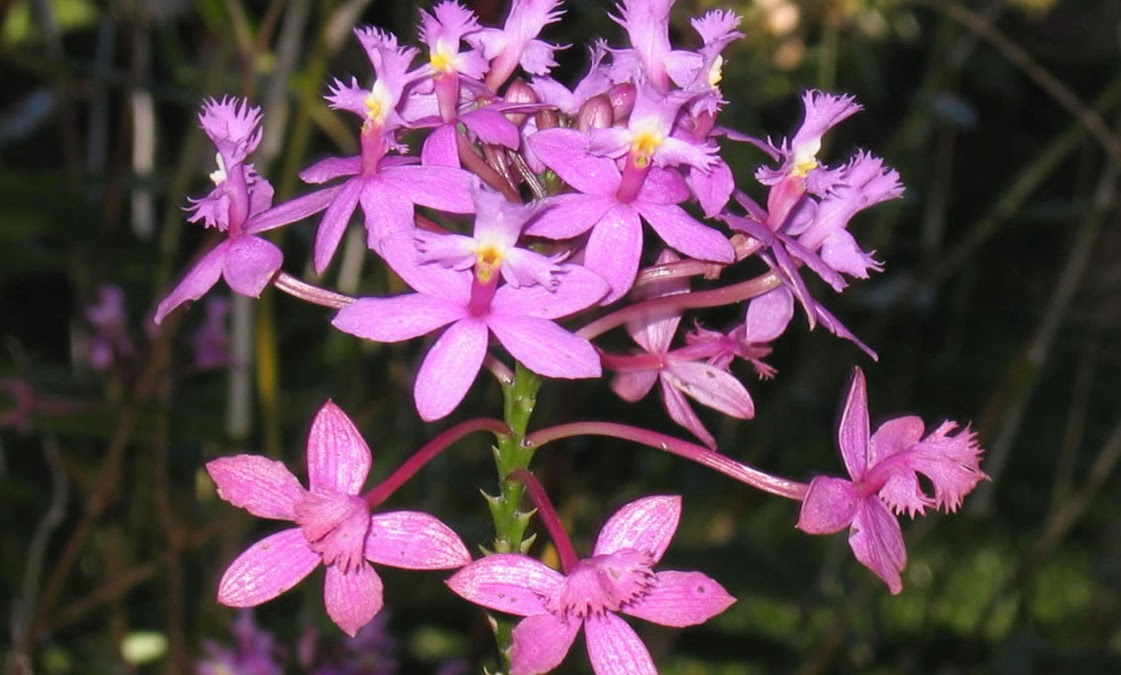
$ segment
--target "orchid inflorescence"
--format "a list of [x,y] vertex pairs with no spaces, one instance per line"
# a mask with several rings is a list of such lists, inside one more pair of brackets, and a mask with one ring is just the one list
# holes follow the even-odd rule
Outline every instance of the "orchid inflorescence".
[[[583,434],[633,441],[696,462],[761,490],[802,502],[797,528],[815,535],[847,529],[854,556],[898,594],[906,558],[898,514],[922,515],[928,507],[953,511],[984,476],[975,434],[948,421],[928,431],[919,417],[898,417],[871,432],[864,375],[855,367],[836,439],[849,479],[818,476],[807,484],[773,476],[723,455],[688,399],[740,420],[754,417],[753,397],[731,368],[741,358],[763,379],[776,375],[765,359],[800,307],[808,320],[876,355],[811,294],[807,270],[837,292],[883,266],[849,232],[848,223],[860,210],[903,194],[898,174],[867,151],[831,166],[818,157],[826,132],[861,108],[851,96],[806,91],[802,124],[782,141],[754,137],[720,125],[722,50],[742,36],[735,13],[716,9],[691,20],[701,47],[678,50],[669,40],[670,0],[620,0],[612,17],[627,33],[629,48],[593,41],[588,72],[571,89],[551,77],[557,46],[539,39],[539,32],[564,14],[559,0],[514,0],[503,27],[482,27],[473,13],[452,0],[421,12],[420,49],[400,45],[393,34],[367,26],[354,31],[373,68],[372,83],[337,78],[326,97],[331,107],[359,117],[359,155],[322,159],[299,174],[314,190],[281,204],[248,160],[262,138],[261,111],[243,99],[206,100],[198,121],[218,150],[211,192],[190,204],[190,219],[225,233],[159,304],[154,320],[203,295],[223,277],[235,293],[256,298],[269,284],[302,300],[334,309],[333,327],[379,343],[437,334],[416,375],[412,397],[424,421],[441,420],[457,410],[484,366],[495,375],[507,401],[505,419],[471,419],[442,432],[375,487],[363,493],[373,454],[345,412],[328,401],[313,420],[307,446],[308,488],[279,462],[252,454],[216,459],[206,466],[222,498],[258,516],[295,524],[254,544],[231,564],[220,583],[218,601],[235,607],[254,607],[286,591],[323,564],[327,614],[352,636],[382,610],[382,581],[370,563],[413,569],[458,569],[446,583],[457,595],[491,610],[522,617],[502,647],[511,674],[547,672],[560,664],[581,629],[596,673],[656,672],[650,654],[620,614],[678,627],[705,622],[735,601],[721,585],[700,572],[654,570],[676,530],[682,499],[668,494],[637,499],[608,518],[589,557],[578,557],[544,490],[527,467],[536,451],[549,442]],[[447,525],[426,512],[381,512],[377,507],[433,457],[474,430],[494,433],[501,492],[487,497],[497,536],[478,560]],[[315,216],[318,222],[311,261],[317,274],[327,270],[359,208],[367,247],[413,290],[407,294],[356,298],[294,278],[282,271],[283,252],[262,233]],[[657,385],[669,417],[701,442],[695,443],[612,421],[584,421],[529,431],[536,392],[546,379],[595,379],[612,370],[611,388],[625,401],[638,401]],[[530,557],[521,497],[528,493],[559,554],[562,572]],[[750,190],[721,157],[720,140],[751,145],[766,156]],[[718,329],[682,320],[687,309],[739,306],[737,324]],[[621,326],[641,349],[615,354],[594,341]],[[737,283],[713,283],[728,268],[744,269],[750,258],[764,273]],[[418,152],[403,143],[406,132],[421,138]],[[690,289],[697,275],[706,278],[705,290]]]

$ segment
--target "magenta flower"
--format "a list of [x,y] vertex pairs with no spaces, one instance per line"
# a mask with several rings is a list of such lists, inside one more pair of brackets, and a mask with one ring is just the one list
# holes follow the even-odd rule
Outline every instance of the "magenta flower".
[[273,198],[273,187],[245,161],[261,140],[260,108],[249,106],[246,100],[226,97],[219,101],[211,99],[205,102],[199,117],[201,127],[217,148],[217,169],[209,175],[215,188],[202,199],[191,201],[189,222],[203,221],[205,227],[214,227],[227,234],[228,238],[206,253],[160,303],[154,316],[154,323],[159,324],[167,314],[185,302],[198,299],[223,278],[236,293],[257,298],[279,269],[283,258],[281,250],[270,242],[256,235],[309,216],[325,208],[335,194],[334,188],[307,195],[269,209]]
[[[612,158],[590,154],[588,136],[572,129],[552,129],[532,135],[528,143],[538,158],[578,192],[559,195],[548,200],[551,208],[529,226],[528,234],[557,239],[573,238],[591,230],[585,251],[584,265],[611,284],[611,291],[603,302],[612,302],[626,294],[634,283],[643,247],[642,219],[648,222],[666,244],[689,257],[730,264],[735,253],[723,234],[694,219],[678,204],[689,199],[689,191],[681,175],[671,169],[657,167],[649,161],[634,181],[629,181]],[[648,160],[657,154],[652,142],[639,144]]]
[[[627,362],[632,359],[604,357],[605,366],[618,372],[609,385],[624,400],[634,402],[646,396],[657,382],[660,386],[663,403],[671,419],[691,432],[710,448],[715,449],[716,442],[687,401],[686,396],[730,416],[740,419],[748,419],[754,416],[753,400],[743,384],[726,369],[731,358],[720,361],[720,365],[705,361],[726,347],[724,343],[700,343],[671,351],[671,345],[681,320],[681,312],[663,313],[646,314],[627,323],[626,329],[634,340],[647,354],[647,358],[637,357],[635,366]],[[670,279],[654,282],[644,288],[643,299],[689,292],[688,280]],[[657,265],[679,260],[677,256],[667,251],[658,256]]]
[[503,29],[485,28],[464,37],[470,44],[483,49],[484,57],[491,61],[486,85],[495,92],[509,77],[519,64],[526,72],[535,75],[544,75],[557,65],[553,55],[557,47],[538,39],[538,35],[544,26],[558,20],[564,12],[558,7],[560,0],[513,0]]
[[526,555],[498,554],[485,557],[462,568],[446,582],[452,590],[469,601],[491,609],[525,617],[512,631],[511,675],[530,675],[549,671],[559,666],[583,626],[590,661],[596,675],[657,673],[650,654],[634,630],[618,616],[618,612],[666,626],[679,627],[701,624],[736,602],[719,583],[697,571],[653,571],[668,546],[679,522],[681,503],[678,496],[652,496],[635,501],[618,510],[601,529],[591,557],[580,560],[563,574]]
[[202,220],[207,227],[215,227],[228,234],[228,238],[202,257],[175,288],[159,303],[154,319],[157,324],[171,311],[186,301],[200,299],[222,276],[236,293],[257,298],[282,264],[283,254],[273,243],[253,235],[269,227],[249,222],[251,217],[268,209],[273,197],[273,187],[244,162],[260,141],[260,108],[249,106],[244,99],[225,98],[220,101],[210,100],[204,103],[199,119],[202,128],[217,148],[218,169],[210,175],[216,187],[205,197],[192,203],[190,222]]
[[567,269],[560,266],[556,257],[549,257],[516,245],[527,222],[540,211],[536,206],[528,208],[510,204],[500,193],[486,189],[477,182],[471,187],[476,216],[473,236],[417,230],[414,235],[419,253],[417,260],[421,263],[436,263],[458,270],[473,269],[485,283],[498,273],[507,284],[517,287],[537,284],[555,290],[560,276]]
[[318,185],[345,176],[343,184],[320,191],[331,195],[316,235],[313,259],[316,272],[321,274],[331,261],[354,212],[360,203],[364,214],[368,248],[378,250],[384,237],[413,229],[415,206],[420,205],[454,213],[468,213],[473,209],[469,191],[471,175],[457,168],[416,165],[411,158],[387,156],[390,150],[402,148],[396,143],[396,131],[403,121],[398,113],[404,91],[416,77],[407,70],[417,50],[398,47],[395,36],[373,29],[360,29],[355,32],[375,68],[377,78],[371,90],[363,90],[354,80],[348,85],[336,80],[328,99],[332,107],[354,113],[364,120],[359,139],[361,151],[359,156],[326,158],[302,171],[299,176],[306,182]]
[[[944,422],[923,438],[924,424],[918,416],[899,417],[885,422],[871,435],[863,371],[856,367],[838,430],[838,445],[851,480],[822,476],[813,479],[802,506],[797,527],[810,534],[831,534],[849,527],[849,543],[857,559],[885,582],[894,595],[903,590],[900,574],[906,564],[906,551],[896,514],[922,515],[927,507],[954,512],[965,497],[986,475],[978,469],[982,450],[977,443],[975,433],[967,428],[951,437],[958,424],[951,421]],[[933,494],[924,491],[918,474],[929,480]]]
[[105,370],[111,367],[118,358],[131,356],[133,351],[132,342],[128,334],[127,317],[124,305],[124,295],[122,289],[114,284],[105,284],[99,289],[98,304],[85,307],[86,317],[95,330],[89,341],[89,363],[95,370]]
[[234,639],[234,647],[227,648],[208,640],[202,646],[207,655],[196,663],[195,675],[227,675],[233,673],[248,675],[282,675],[284,671],[281,661],[282,652],[274,635],[256,625],[252,610],[242,609],[230,629]]
[[306,447],[310,489],[305,490],[283,463],[253,454],[222,458],[209,462],[206,469],[217,485],[219,496],[259,517],[291,521],[298,525],[259,540],[232,562],[219,584],[218,601],[232,607],[252,607],[272,599],[296,585],[322,563],[326,568],[324,599],[328,615],[343,631],[352,636],[382,609],[382,581],[369,562],[410,569],[451,569],[470,562],[470,556],[459,537],[441,521],[426,513],[403,511],[370,515],[368,505],[359,494],[372,464],[371,451],[346,414],[329,400],[314,418]]
[[668,91],[670,84],[669,70],[675,64],[669,38],[670,9],[676,0],[620,0],[617,6],[619,16],[610,17],[626,30],[633,50],[619,50],[616,54],[617,79],[632,80],[642,76],[660,91]]
[[226,323],[230,308],[229,300],[224,297],[209,298],[205,308],[206,317],[203,323],[192,336],[195,367],[204,370],[224,367],[231,364],[230,343]]
[[[339,330],[375,341],[396,342],[411,339],[448,326],[429,351],[418,372],[414,388],[417,411],[427,421],[442,418],[454,410],[464,398],[486,358],[490,332],[519,361],[541,376],[567,379],[597,377],[601,374],[600,359],[591,343],[552,322],[595,304],[608,290],[601,278],[577,265],[553,265],[540,256],[512,246],[523,223],[535,212],[534,208],[507,204],[495,195],[490,200],[476,192],[479,214],[473,239],[454,237],[442,242],[435,237],[424,237],[421,254],[411,239],[396,237],[386,241],[382,253],[389,264],[417,293],[384,298],[362,298],[341,309],[332,323]],[[455,269],[469,264],[473,269]],[[499,285],[503,277],[512,281]]]
[[823,136],[829,129],[861,109],[852,96],[839,96],[812,90],[803,93],[804,121],[794,136],[773,149],[782,158],[782,164],[776,169],[760,168],[755,177],[762,183],[773,186],[786,179],[805,180],[804,188],[815,194],[824,194],[828,186],[829,171],[814,171],[820,168],[817,155],[821,148]]

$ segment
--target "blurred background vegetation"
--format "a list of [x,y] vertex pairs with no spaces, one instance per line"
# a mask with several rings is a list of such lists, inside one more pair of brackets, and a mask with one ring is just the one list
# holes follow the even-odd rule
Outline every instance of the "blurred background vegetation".
[[[887,264],[883,273],[826,302],[881,358],[874,364],[852,346],[797,322],[775,349],[776,380],[747,383],[757,401],[757,419],[737,424],[707,416],[726,454],[796,480],[843,471],[833,443],[836,410],[852,364],[866,369],[874,417],[906,412],[972,421],[988,451],[984,468],[992,477],[956,515],[903,524],[911,558],[897,598],[851,557],[843,535],[810,538],[793,530],[797,508],[672,458],[602,439],[551,445],[534,464],[584,546],[613,508],[650,491],[684,494],[684,520],[665,564],[703,569],[741,600],[717,620],[687,632],[641,628],[665,673],[942,673],[1121,672],[1121,408],[1121,232],[1117,199],[1121,149],[1121,4],[1114,0],[678,0],[674,12],[677,43],[692,44],[687,18],[717,5],[743,13],[746,38],[725,54],[726,125],[755,135],[787,135],[800,120],[799,93],[808,87],[853,93],[866,109],[833,132],[825,156],[835,164],[859,146],[881,155],[904,177],[906,197],[860,215],[851,230]],[[302,472],[306,425],[327,397],[354,417],[374,449],[377,479],[442,427],[421,424],[407,394],[421,345],[375,346],[329,331],[329,313],[267,291],[260,303],[232,302],[230,367],[200,368],[192,353],[207,314],[202,303],[176,313],[156,332],[149,319],[156,303],[211,239],[184,219],[185,196],[205,194],[213,153],[194,121],[203,96],[246,95],[265,109],[265,139],[254,161],[282,196],[300,193],[296,172],[314,158],[355,151],[353,121],[328,111],[322,98],[329,76],[369,78],[368,64],[349,34],[355,23],[375,23],[414,41],[416,5],[374,0],[8,0],[0,2],[0,620],[8,673],[193,672],[205,639],[229,645],[234,612],[214,602],[215,584],[226,563],[251,540],[274,529],[219,501],[200,467],[215,456],[243,451],[270,454]],[[493,663],[493,643],[481,614],[447,593],[439,575],[384,571],[389,630],[401,673]],[[487,441],[471,438],[426,469],[389,507],[431,510],[453,525],[472,546],[487,541],[491,525],[477,490],[495,486]],[[601,383],[547,384],[533,425],[608,415],[680,435],[653,399],[624,408]],[[337,642],[314,578],[255,614],[291,656],[310,630]],[[591,34],[623,42],[602,1],[574,0],[547,38],[582,45]],[[109,368],[99,368],[97,335],[88,314],[106,283],[121,287],[127,316]],[[304,275],[313,226],[305,222],[280,234],[289,272]],[[459,419],[500,410],[494,382],[482,377]],[[730,146],[728,158],[745,184],[763,156]],[[504,16],[502,0],[469,3],[492,25]],[[582,73],[584,52],[578,45],[562,56],[569,79]],[[575,649],[565,669],[584,673],[586,659]]]

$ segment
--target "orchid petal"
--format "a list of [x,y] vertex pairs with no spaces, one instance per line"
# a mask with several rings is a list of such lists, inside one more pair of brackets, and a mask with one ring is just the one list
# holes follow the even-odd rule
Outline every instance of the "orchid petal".
[[601,221],[604,217],[617,203],[614,198],[576,193],[570,193],[552,197],[546,202],[550,207],[529,223],[525,234],[553,239],[569,239],[581,235]]
[[441,124],[429,134],[422,145],[421,158],[422,164],[426,166],[438,166],[460,168],[460,164],[458,152],[457,133],[456,124]]
[[458,167],[436,166],[422,166],[395,166],[382,171],[382,180],[392,185],[414,203],[451,213],[467,214],[475,212],[475,206],[471,195],[472,175]]
[[468,304],[472,285],[473,273],[467,270],[458,270],[434,264],[421,264],[415,232],[400,232],[382,241],[379,252],[396,274],[402,278],[410,287],[422,294],[443,300],[464,307]]
[[356,495],[365,483],[372,463],[372,454],[367,444],[349,417],[329,399],[321,408],[312,422],[307,445],[307,457],[309,484],[312,491]]
[[[313,164],[300,172],[299,176],[305,183],[320,184],[345,175],[358,175],[361,171],[361,158],[357,156],[351,157],[328,157]],[[363,92],[363,98],[368,94]]]
[[861,500],[849,534],[849,544],[856,558],[884,581],[893,595],[900,593],[902,589],[901,571],[906,566],[907,554],[898,520],[880,499],[872,497]]
[[703,424],[681,391],[668,383],[666,379],[661,378],[661,392],[664,405],[669,416],[673,421],[690,431],[705,445],[711,449],[716,449],[717,445],[715,439]]
[[404,234],[411,234],[415,227],[415,206],[408,196],[397,190],[395,185],[380,179],[367,181],[365,188],[359,196],[365,218],[365,225],[367,232],[367,247],[375,251],[380,251],[385,240]]
[[693,362],[670,358],[662,377],[675,388],[704,405],[739,419],[751,419],[754,415],[754,405],[750,395],[741,382],[730,373],[703,362]]
[[802,503],[796,528],[810,534],[832,534],[850,526],[855,518],[861,499],[852,482],[844,479],[824,476],[818,476],[813,479]]
[[657,675],[657,670],[647,648],[632,628],[622,619],[612,612],[590,616],[585,621],[585,638],[590,662],[596,675]]
[[459,536],[440,520],[424,512],[400,511],[373,514],[365,545],[365,556],[369,561],[394,567],[410,569],[445,569],[461,567],[471,562],[471,557]]
[[565,576],[537,560],[521,554],[494,554],[472,562],[455,573],[446,583],[457,594],[473,603],[495,610],[520,616],[526,616],[547,612],[546,600],[559,592],[565,581]]
[[313,260],[316,273],[321,275],[331,261],[355,210],[360,196],[367,183],[366,179],[354,178],[342,184],[334,201],[327,208],[316,231]]
[[599,354],[587,339],[575,335],[547,320],[521,316],[505,315],[492,315],[487,322],[500,342],[517,360],[536,373],[547,377],[573,379],[599,377],[602,371]]
[[744,327],[744,337],[747,342],[756,343],[768,343],[782,335],[791,321],[794,311],[793,295],[784,285],[751,300],[748,305]]
[[632,287],[636,277],[643,246],[643,235],[641,222],[636,211],[630,205],[618,205],[608,211],[591,232],[585,251],[585,266],[603,278],[612,289],[600,304],[608,304],[624,296]]
[[869,420],[865,379],[862,370],[858,367],[853,369],[853,374],[849,391],[838,427],[838,446],[848,473],[855,480],[861,480],[869,467]]
[[626,549],[633,549],[651,554],[654,563],[660,560],[673,537],[679,522],[681,510],[681,497],[674,495],[656,495],[630,502],[614,513],[601,529],[596,542],[593,555],[603,555]]
[[646,396],[659,379],[659,372],[655,369],[642,371],[617,373],[610,383],[610,387],[624,400],[630,402],[636,402]]
[[324,604],[329,617],[346,633],[353,638],[361,628],[370,622],[383,606],[383,584],[375,570],[368,564],[361,564],[356,568],[344,572],[338,565],[331,565],[326,568],[324,591]]
[[621,611],[626,614],[665,626],[682,627],[700,624],[723,612],[736,601],[720,584],[701,572],[663,571],[655,574],[656,581],[640,599],[623,607]]
[[414,388],[414,394],[417,411],[425,421],[433,421],[449,414],[460,404],[479,372],[486,354],[489,335],[486,324],[474,318],[464,318],[452,324],[440,337],[426,355],[417,375]]
[[510,675],[527,675],[550,672],[560,665],[570,649],[583,622],[575,619],[564,621],[547,612],[527,617],[517,624],[512,631],[512,646],[510,651],[511,667]]
[[233,291],[243,295],[258,298],[283,263],[283,254],[277,246],[266,240],[252,235],[244,235],[231,239],[223,265],[223,276]]
[[734,178],[730,168],[723,160],[719,160],[711,166],[708,173],[694,169],[689,171],[686,177],[692,192],[697,198],[705,217],[714,218],[720,213],[728,202],[735,188]]
[[206,463],[206,470],[216,485],[219,497],[261,518],[295,521],[294,505],[302,498],[304,491],[298,480],[282,462],[257,455],[240,454],[236,456],[219,458]]
[[160,324],[166,315],[183,303],[193,300],[197,300],[215,285],[221,276],[227,250],[230,244],[229,240],[221,243],[202,257],[158,305],[154,318],[156,324]]
[[592,155],[588,153],[589,141],[588,136],[576,130],[556,128],[538,132],[529,138],[528,143],[541,162],[550,168],[568,184],[580,192],[591,195],[606,196],[613,195],[621,182],[621,174],[614,160],[610,158]]
[[332,321],[332,325],[342,331],[364,338],[380,342],[398,342],[424,335],[465,316],[466,312],[462,306],[431,296],[419,294],[407,294],[385,298],[361,298],[342,308]]
[[596,303],[609,291],[605,281],[592,271],[578,265],[563,265],[554,290],[540,285],[518,287],[510,285],[498,287],[492,302],[492,315],[511,315],[544,319],[556,319],[575,313]]
[[249,547],[230,564],[220,581],[217,600],[222,604],[233,607],[253,607],[276,597],[290,589],[307,576],[321,561],[321,556],[310,549],[300,528],[292,528],[268,536]]
[[658,234],[665,243],[687,256],[703,260],[725,263],[729,263],[735,260],[735,252],[725,236],[718,231],[701,223],[690,216],[681,207],[674,205],[659,205],[642,202],[636,202],[634,206]]
[[324,188],[291,200],[286,201],[276,206],[252,215],[245,225],[244,232],[248,234],[255,234],[266,231],[301,220],[327,208],[335,199],[340,189],[340,185]]

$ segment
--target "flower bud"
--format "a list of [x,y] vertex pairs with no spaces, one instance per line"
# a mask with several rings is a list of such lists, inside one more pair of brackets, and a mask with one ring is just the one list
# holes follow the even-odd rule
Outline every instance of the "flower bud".
[[595,128],[610,128],[614,122],[614,114],[611,102],[606,94],[599,94],[588,99],[581,107],[576,118],[576,126],[580,131],[585,132]]
[[[510,84],[505,91],[504,98],[507,103],[518,104],[533,104],[538,103],[539,99],[536,93],[525,81],[520,78],[515,78]],[[526,118],[526,113],[507,113],[506,116],[513,124],[520,126]]]
[[619,122],[627,118],[633,109],[636,95],[635,86],[631,83],[624,83],[613,86],[607,93],[611,103],[615,121]]
[[542,131],[560,126],[560,120],[558,112],[552,109],[546,109],[537,112],[535,118],[537,128]]

